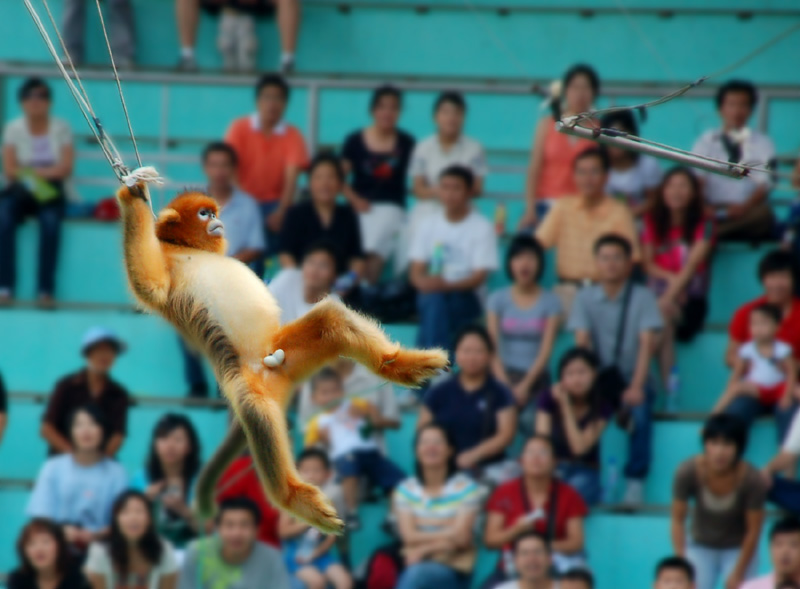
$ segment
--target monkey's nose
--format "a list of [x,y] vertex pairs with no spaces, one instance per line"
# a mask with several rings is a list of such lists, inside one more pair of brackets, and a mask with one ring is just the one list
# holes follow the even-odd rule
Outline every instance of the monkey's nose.
[[208,225],[208,233],[212,235],[219,236],[224,236],[224,228],[223,224],[220,220],[214,219]]

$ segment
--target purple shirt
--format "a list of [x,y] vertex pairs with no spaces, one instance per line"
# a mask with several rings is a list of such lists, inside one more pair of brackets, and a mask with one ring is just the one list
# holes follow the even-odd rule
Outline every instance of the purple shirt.
[[773,573],[762,576],[744,583],[740,589],[774,589],[776,585],[776,581]]

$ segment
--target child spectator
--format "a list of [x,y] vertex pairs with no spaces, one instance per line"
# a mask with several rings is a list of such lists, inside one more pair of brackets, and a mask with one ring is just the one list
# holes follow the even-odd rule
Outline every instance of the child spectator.
[[695,589],[695,576],[694,569],[690,562],[683,557],[679,556],[671,556],[663,559],[656,565],[655,578],[653,589]]
[[554,96],[554,114],[541,118],[536,127],[525,186],[526,209],[519,222],[519,229],[534,227],[556,199],[566,196],[572,196],[578,193],[573,170],[576,157],[585,150],[596,145],[591,141],[557,132],[555,122],[563,116],[570,116],[589,111],[600,90],[600,80],[594,69],[584,64],[579,64],[572,67],[565,73],[559,94],[563,94],[563,106],[561,102],[561,96]]
[[[628,205],[635,219],[641,218],[649,209],[652,205],[662,174],[658,161],[653,157],[633,151],[611,146],[606,146],[611,166],[606,186],[606,192],[611,195],[620,199]],[[620,111],[604,116],[601,122],[601,127],[615,129],[637,137],[640,132],[632,111]]]
[[168,413],[157,422],[153,431],[149,454],[145,468],[134,477],[131,483],[132,488],[144,493],[153,504],[156,531],[178,549],[183,549],[189,541],[196,536],[197,526],[191,507],[193,483],[200,467],[200,447],[198,435],[192,423],[183,415]]
[[[134,63],[135,47],[134,12],[131,0],[114,0],[109,3],[109,13],[108,18],[109,27],[110,50],[113,54],[115,66],[119,69],[131,69]],[[85,44],[86,0],[67,0],[64,4],[62,19],[63,36],[65,49],[75,66],[83,64],[85,56],[84,48]]]
[[793,515],[780,519],[772,526],[769,536],[769,545],[770,557],[773,567],[773,572],[759,577],[742,585],[741,589],[781,589],[787,584],[796,586],[800,585],[800,521]]
[[180,572],[178,589],[249,589],[263,586],[267,582],[270,589],[290,589],[290,579],[279,551],[256,540],[261,515],[256,504],[247,498],[225,499],[219,506],[216,522],[216,535],[193,542],[190,546]]
[[172,589],[176,588],[179,568],[172,545],[159,536],[152,517],[152,505],[145,495],[137,491],[126,491],[114,502],[110,533],[107,541],[91,543],[85,569],[93,589]]
[[90,405],[76,409],[67,420],[71,453],[49,458],[40,470],[27,506],[26,514],[31,517],[47,517],[61,525],[67,541],[75,552],[83,554],[91,542],[106,537],[110,525],[112,504],[127,487],[127,479],[123,466],[105,456],[104,447],[107,437],[107,430],[103,416],[96,407]]
[[574,348],[563,355],[559,363],[559,380],[549,391],[545,391],[539,396],[535,433],[551,438],[557,462],[556,469],[559,479],[576,489],[588,505],[595,505],[601,498],[600,465],[600,439],[614,411],[600,395],[596,387],[596,379],[599,362],[593,352],[580,348]]
[[552,442],[547,437],[535,436],[528,439],[523,448],[520,460],[523,476],[498,486],[491,495],[486,506],[487,515],[484,542],[488,549],[503,551],[490,581],[496,583],[515,577],[515,569],[512,549],[514,540],[526,532],[533,530],[545,536],[553,551],[553,563],[556,570],[561,572],[585,565],[584,548],[584,520],[588,513],[588,508],[579,494],[571,487],[555,477],[555,460]]
[[559,577],[559,583],[553,580],[551,571],[552,563],[550,545],[544,535],[534,531],[527,531],[514,540],[512,547],[512,556],[514,567],[517,572],[517,579],[505,582],[498,585],[484,585],[485,589],[560,589],[564,587],[563,578]]
[[7,589],[90,589],[89,583],[74,562],[62,528],[51,520],[42,518],[33,518],[21,531],[16,547],[20,565],[16,570],[12,571],[7,579]]
[[702,328],[706,317],[710,270],[709,260],[713,243],[713,223],[705,214],[702,196],[697,178],[688,168],[676,167],[668,171],[650,204],[650,209],[645,216],[642,238],[644,268],[648,277],[648,285],[658,298],[665,325],[659,350],[659,361],[662,377],[666,385],[671,373],[675,368],[675,339],[681,342],[691,341]]
[[308,312],[318,302],[327,296],[338,296],[330,293],[336,280],[336,267],[338,252],[337,246],[329,241],[323,240],[311,244],[306,249],[300,262],[300,268],[285,268],[280,271],[269,284],[270,291],[278,303],[281,313],[281,324],[293,321]]
[[406,566],[397,585],[397,589],[421,589],[432,587],[455,589],[467,589],[476,558],[476,549],[473,542],[473,528],[480,506],[482,495],[480,487],[467,475],[459,472],[455,461],[456,451],[448,431],[432,422],[417,430],[414,446],[416,460],[415,475],[403,481],[395,491],[392,502]]
[[588,570],[578,568],[569,570],[559,577],[559,589],[594,589],[595,586],[593,574]]
[[[767,302],[753,308],[750,314],[750,332],[752,339],[740,347],[737,360],[726,389],[714,408],[714,412],[724,411],[741,397],[757,399],[763,409],[769,410],[778,405],[783,409],[788,409],[792,403],[792,392],[795,388],[797,368],[794,361],[790,345],[777,339],[777,334],[781,320],[781,309]],[[732,413],[739,414],[734,407]]]
[[409,257],[411,261],[410,282],[419,290],[417,305],[419,316],[418,347],[440,347],[452,350],[453,339],[460,329],[478,320],[483,314],[481,295],[489,273],[497,268],[497,239],[492,224],[470,206],[470,197],[474,189],[474,176],[470,170],[461,166],[451,166],[440,173],[438,194],[443,210],[427,216],[411,239]]
[[352,133],[346,138],[341,152],[342,162],[345,172],[352,175],[350,184],[345,184],[343,192],[353,208],[358,213],[364,250],[367,255],[365,277],[372,286],[379,282],[385,261],[397,252],[399,239],[406,222],[406,198],[408,169],[415,138],[397,127],[402,105],[402,93],[392,86],[381,86],[374,91],[370,103],[370,111],[373,121],[372,125]]
[[41,78],[28,78],[20,88],[18,96],[24,115],[7,123],[2,134],[2,150],[3,174],[9,183],[0,193],[0,305],[9,304],[12,300],[16,276],[16,228],[25,216],[35,214],[39,221],[39,249],[38,294],[40,305],[53,306],[55,291],[55,278],[61,227],[69,181],[73,171],[74,151],[72,134],[69,125],[63,120],[50,116],[51,89]]
[[458,369],[456,374],[445,379],[428,390],[424,397],[417,424],[418,429],[432,422],[439,424],[453,439],[456,451],[456,463],[459,469],[470,472],[473,476],[487,479],[494,482],[502,482],[516,475],[518,471],[517,465],[506,460],[506,450],[513,441],[516,430],[517,419],[513,397],[509,389],[495,380],[491,373],[491,359],[494,351],[490,337],[484,327],[472,326],[464,329],[455,341],[455,362]]
[[[353,584],[350,575],[341,563],[335,549],[336,536],[324,536],[317,530],[285,513],[280,513],[279,532],[282,540],[283,552],[288,572],[304,583],[307,589],[324,589],[329,581],[335,589],[350,589]],[[326,453],[310,449],[305,451],[298,457],[297,464],[298,473],[303,480],[323,489],[330,479],[330,465]]]
[[50,455],[71,452],[73,449],[69,441],[70,424],[68,420],[77,408],[90,404],[95,405],[103,417],[103,421],[109,425],[108,438],[104,446],[107,456],[115,456],[122,444],[125,436],[129,398],[127,391],[110,377],[110,372],[116,359],[126,348],[125,343],[109,330],[101,327],[95,327],[88,330],[84,336],[80,353],[86,358],[86,368],[76,373],[66,376],[59,381],[50,397],[44,415],[41,430],[42,437],[48,442]]
[[510,387],[519,408],[525,408],[537,394],[549,386],[550,378],[548,367],[559,325],[561,308],[558,298],[539,284],[544,271],[544,253],[542,247],[531,236],[515,236],[510,244],[506,257],[505,270],[513,285],[491,293],[487,305],[487,327],[498,353],[494,355],[493,368],[494,376],[502,383]]
[[372,424],[382,418],[373,404],[358,398],[346,399],[341,376],[332,368],[325,368],[312,379],[312,398],[314,403],[324,411],[309,422],[304,442],[307,447],[320,442],[327,446],[341,482],[347,511],[345,519],[350,531],[360,528],[358,510],[359,479],[366,476],[371,485],[378,485],[388,494],[405,476],[399,468],[381,453],[379,445],[372,432]]
[[[733,416],[717,415],[708,419],[703,430],[703,453],[686,461],[679,466],[674,478],[672,516],[672,542],[676,554],[688,557],[696,571],[697,589],[715,589],[721,582],[726,587],[738,587],[755,573],[757,565],[757,547],[763,521],[766,486],[757,469],[741,459],[746,447],[747,433],[743,423]],[[687,534],[685,525],[690,500],[695,500],[691,531]]]

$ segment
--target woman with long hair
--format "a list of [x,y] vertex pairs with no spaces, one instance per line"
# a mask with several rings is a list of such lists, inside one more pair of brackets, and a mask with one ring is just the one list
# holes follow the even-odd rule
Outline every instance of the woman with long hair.
[[196,536],[197,524],[190,506],[192,499],[192,487],[200,466],[200,442],[196,431],[190,420],[183,415],[167,413],[156,424],[153,431],[149,455],[144,469],[133,478],[131,487],[144,493],[154,504],[155,509],[154,514],[157,531],[177,548],[184,548],[188,542]]
[[176,589],[178,576],[178,566],[172,546],[158,535],[152,516],[152,504],[143,493],[136,491],[127,491],[118,498],[113,507],[111,529],[107,541],[92,543],[85,567],[92,589]]
[[394,491],[393,502],[406,568],[398,582],[397,589],[419,589],[433,587],[468,588],[476,554],[472,531],[480,504],[481,494],[480,487],[467,475],[457,471],[455,446],[446,429],[435,423],[429,423],[418,430],[415,438],[416,474],[402,482]]
[[699,183],[696,177],[688,168],[676,167],[667,172],[657,192],[651,210],[644,216],[643,245],[643,260],[650,287],[659,298],[659,305],[665,320],[659,359],[662,376],[666,382],[675,366],[674,340],[688,342],[702,329],[707,311],[707,296],[709,284],[709,260],[713,243],[713,221],[706,215]]
[[19,536],[16,547],[20,563],[20,567],[9,575],[7,582],[8,589],[89,589],[89,583],[73,561],[68,544],[61,527],[53,521],[42,518],[34,518],[24,527]]

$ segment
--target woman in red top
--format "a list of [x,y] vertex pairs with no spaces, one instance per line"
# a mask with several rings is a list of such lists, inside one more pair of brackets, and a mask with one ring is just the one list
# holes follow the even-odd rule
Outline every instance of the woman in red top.
[[534,435],[525,444],[520,459],[522,476],[497,487],[487,502],[487,517],[484,540],[487,549],[502,550],[502,557],[495,572],[483,586],[488,587],[513,576],[513,559],[511,551],[513,540],[526,531],[534,530],[543,534],[549,539],[553,554],[553,565],[561,572],[584,565],[584,519],[588,514],[588,508],[576,490],[554,477],[556,464],[552,442],[549,438]]
[[661,372],[666,385],[675,363],[674,339],[684,342],[690,341],[702,329],[707,311],[707,295],[709,279],[709,258],[712,247],[713,222],[705,214],[698,180],[688,168],[676,167],[668,172],[659,188],[652,208],[645,218],[642,238],[644,263],[650,286],[659,298],[659,305],[664,316],[665,327],[659,357]]

